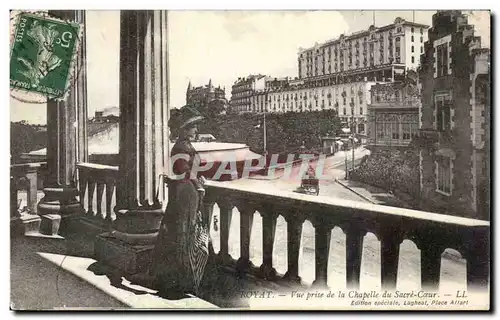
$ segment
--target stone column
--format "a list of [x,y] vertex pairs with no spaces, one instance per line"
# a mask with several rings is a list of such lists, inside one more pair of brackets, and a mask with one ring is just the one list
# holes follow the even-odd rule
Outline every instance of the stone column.
[[[87,99],[87,81],[86,46],[86,39],[85,32],[80,40],[80,50],[75,64],[77,72],[76,77],[78,85],[75,89],[75,99],[77,107],[77,162],[89,162],[88,153],[88,135],[87,122],[88,118]],[[77,10],[76,13],[75,20],[86,25],[86,10]]]
[[[122,11],[120,19],[121,26],[120,43],[120,147],[119,180],[117,184],[117,204],[115,208],[116,218],[112,226],[113,230],[110,234],[98,238],[96,253],[99,258],[130,273],[140,272],[142,268],[147,266],[147,255],[155,241],[163,214],[162,203],[165,198],[164,187],[159,175],[166,171],[169,151],[168,117],[167,36],[167,11]],[[121,251],[110,254],[109,250],[116,250],[116,245],[106,245],[114,239],[120,240]],[[109,256],[115,257],[110,261]]]
[[[60,219],[72,216],[81,213],[81,206],[76,197],[78,194],[77,185],[75,177],[77,156],[77,116],[80,105],[85,99],[85,92],[81,88],[86,88],[85,81],[85,51],[80,51],[76,68],[75,72],[78,76],[71,85],[67,99],[63,101],[48,100],[47,105],[47,164],[48,172],[44,186],[45,195],[38,205],[38,212],[42,217],[42,229],[54,230],[51,225],[57,225]],[[85,14],[78,10],[68,10],[66,11],[54,11],[49,13],[60,18],[84,23]],[[86,37],[83,32],[82,38]]]

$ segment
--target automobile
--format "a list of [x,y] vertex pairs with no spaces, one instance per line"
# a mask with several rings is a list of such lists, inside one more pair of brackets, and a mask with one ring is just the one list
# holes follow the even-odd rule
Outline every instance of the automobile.
[[306,194],[315,195],[319,195],[319,179],[317,179],[311,167],[309,169],[301,180],[301,184],[299,188],[297,188],[296,192]]

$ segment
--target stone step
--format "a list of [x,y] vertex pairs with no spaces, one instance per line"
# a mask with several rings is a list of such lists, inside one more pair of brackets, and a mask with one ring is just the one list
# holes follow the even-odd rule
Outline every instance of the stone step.
[[56,214],[46,214],[41,216],[40,233],[45,235],[49,235],[53,236],[58,234],[60,225],[61,223],[61,216]]
[[25,235],[29,234],[38,233],[40,229],[41,220],[40,216],[31,214],[24,213],[19,216],[11,218],[11,234],[16,235]]

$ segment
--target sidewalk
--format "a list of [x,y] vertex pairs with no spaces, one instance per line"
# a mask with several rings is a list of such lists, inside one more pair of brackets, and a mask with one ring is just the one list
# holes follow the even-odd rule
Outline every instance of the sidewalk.
[[[295,161],[297,162],[277,165],[272,167],[273,174],[260,175],[258,174],[250,175],[249,179],[256,180],[276,180],[281,178],[285,172],[285,168],[291,168],[296,171],[300,169],[303,163]],[[340,165],[344,165],[346,156],[350,162],[352,158],[352,150],[348,150],[347,154],[343,151],[339,151],[334,154],[328,155],[325,159],[323,165],[323,170],[330,170]],[[369,154],[369,150],[366,149],[362,146],[355,149],[355,158],[356,162],[359,162],[363,156]],[[314,159],[309,161],[310,164],[314,164],[318,161],[318,157]],[[327,174],[324,171],[323,174]]]
[[389,192],[379,188],[361,182],[350,180],[340,179],[336,179],[336,182],[341,185],[345,188],[348,189],[364,199],[372,203],[382,205],[398,207],[412,209],[412,207],[406,202],[398,198]]

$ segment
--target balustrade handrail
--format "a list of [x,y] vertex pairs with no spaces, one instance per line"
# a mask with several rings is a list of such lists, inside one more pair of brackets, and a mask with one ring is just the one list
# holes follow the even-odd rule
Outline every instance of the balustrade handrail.
[[111,172],[117,172],[119,171],[119,167],[118,166],[114,166],[98,164],[94,163],[83,162],[81,163],[77,163],[77,168],[85,169],[90,170],[106,171]]
[[35,162],[33,163],[25,163],[11,164],[10,166],[11,170],[18,170],[34,168],[40,168],[45,165],[46,165],[46,162]]

